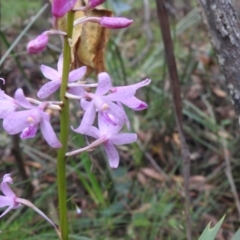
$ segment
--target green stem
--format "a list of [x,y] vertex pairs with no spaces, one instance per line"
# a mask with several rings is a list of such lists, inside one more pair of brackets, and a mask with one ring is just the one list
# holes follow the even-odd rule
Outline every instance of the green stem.
[[71,49],[69,45],[69,41],[68,40],[72,38],[73,26],[74,16],[74,12],[70,11],[67,16],[67,35],[64,39],[63,54],[63,65],[62,82],[60,92],[60,99],[63,103],[62,109],[60,113],[60,140],[63,146],[58,150],[57,159],[57,173],[58,195],[59,206],[60,222],[60,227],[62,238],[62,240],[68,240],[68,228],[67,209],[67,205],[66,182],[66,167],[65,160],[66,160],[65,156],[67,149],[68,138],[69,128],[69,101],[65,96],[66,90],[67,92],[68,77],[70,69],[71,57]]

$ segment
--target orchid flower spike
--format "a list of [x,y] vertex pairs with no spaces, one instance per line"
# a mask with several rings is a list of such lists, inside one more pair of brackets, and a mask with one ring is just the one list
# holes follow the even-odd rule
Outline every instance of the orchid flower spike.
[[48,104],[49,103],[43,103],[38,106],[34,106],[27,101],[21,88],[16,90],[15,96],[20,106],[30,110],[16,111],[18,112],[12,112],[8,114],[4,117],[3,123],[3,127],[8,134],[12,135],[17,134],[21,132],[20,136],[22,139],[31,138],[35,137],[38,128],[38,124],[40,124],[40,128],[44,138],[51,147],[56,148],[60,148],[61,144],[58,139],[50,123],[50,115],[43,111]]
[[31,208],[39,214],[52,225],[55,229],[59,237],[61,234],[59,230],[57,225],[50,219],[39,209],[29,201],[25,199],[19,198],[16,195],[11,189],[8,184],[13,184],[13,181],[10,175],[11,174],[5,174],[1,183],[1,190],[4,195],[0,195],[0,208],[7,207],[7,208],[0,216],[0,218],[7,214],[7,213],[13,209],[17,209],[23,205],[27,206]]
[[[59,89],[61,85],[62,77],[63,59],[63,55],[61,54],[59,58],[57,66],[57,70],[56,70],[45,65],[41,65],[41,70],[43,74],[46,78],[51,80],[52,81],[48,82],[41,87],[38,92],[37,95],[40,99],[45,98]],[[86,72],[86,69],[88,69],[84,66],[70,72],[68,82],[71,83],[76,81],[82,78]]]
[[[133,133],[119,133],[119,132],[124,124],[125,120],[124,117],[121,118],[118,125],[113,125],[106,121],[102,115],[103,114],[99,114],[98,117],[98,121],[99,129],[93,126],[86,131],[85,134],[92,137],[98,139],[89,145],[89,146],[70,152],[67,153],[66,156],[70,156],[78,154],[85,151],[90,151],[92,150],[99,145],[103,145],[104,148],[107,155],[108,161],[111,168],[117,168],[119,164],[119,158],[120,160],[119,154],[116,148],[115,149],[115,145],[118,145],[129,144],[137,141],[137,134]],[[79,132],[76,128],[74,131],[79,133]]]

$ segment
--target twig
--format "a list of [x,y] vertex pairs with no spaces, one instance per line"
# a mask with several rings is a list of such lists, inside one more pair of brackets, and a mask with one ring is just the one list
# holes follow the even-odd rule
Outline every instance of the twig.
[[31,199],[32,199],[33,187],[30,181],[28,181],[29,179],[24,166],[24,162],[22,154],[22,151],[20,147],[20,140],[18,135],[13,135],[12,138],[12,154],[14,155],[15,159],[17,165],[22,178],[26,183],[27,187],[25,188],[26,190],[25,194],[26,198]]
[[182,118],[183,120],[182,109],[182,104],[180,92],[180,87],[177,70],[173,47],[173,44],[170,30],[170,26],[168,18],[168,13],[166,9],[164,0],[156,0],[157,10],[158,17],[161,31],[163,40],[167,64],[170,77],[171,86],[173,102],[175,118],[177,125],[178,130],[181,144],[181,154],[183,162],[182,166],[183,170],[184,181],[185,201],[186,226],[187,235],[187,239],[190,240],[192,239],[191,221],[190,212],[190,206],[189,187],[190,165],[189,151],[188,148],[183,131]]
[[229,152],[227,148],[227,144],[225,139],[222,139],[222,143],[224,156],[226,166],[225,169],[225,173],[229,182],[233,195],[237,209],[239,215],[240,217],[240,201],[237,192],[236,188],[232,174],[231,163],[230,161]]

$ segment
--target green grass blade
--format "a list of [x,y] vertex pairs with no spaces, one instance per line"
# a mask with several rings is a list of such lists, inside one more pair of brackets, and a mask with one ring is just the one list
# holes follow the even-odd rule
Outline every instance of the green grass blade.
[[212,228],[210,228],[211,223],[209,223],[203,232],[199,239],[200,240],[214,240],[224,220],[225,216],[223,216],[221,220]]
[[239,240],[240,238],[240,227],[238,230],[234,235],[232,239],[233,240]]

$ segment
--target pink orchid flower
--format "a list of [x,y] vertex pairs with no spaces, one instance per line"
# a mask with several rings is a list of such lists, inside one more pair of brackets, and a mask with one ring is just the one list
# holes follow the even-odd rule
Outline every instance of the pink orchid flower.
[[[109,92],[113,92],[107,96],[107,99],[111,101],[118,101],[122,103],[128,107],[136,111],[143,110],[147,108],[148,106],[146,103],[140,100],[134,96],[139,88],[143,87],[149,84],[151,81],[150,79],[146,79],[138,83],[127,86],[120,86],[111,88]],[[128,95],[132,95],[129,97],[123,97],[123,96],[128,93]]]
[[0,208],[7,207],[8,207],[0,216],[0,218],[7,214],[10,210],[19,208],[21,205],[17,200],[17,198],[15,194],[10,188],[8,185],[9,183],[12,184],[13,182],[11,176],[10,178],[10,174],[6,174],[3,176],[3,180],[1,184],[1,190],[4,195],[5,196],[1,196],[0,194]]
[[[58,90],[60,88],[62,79],[63,57],[62,53],[59,58],[57,66],[57,70],[56,70],[45,65],[41,65],[41,70],[43,74],[46,78],[51,80],[52,81],[48,82],[41,87],[37,94],[38,97],[42,99],[47,97],[51,94]],[[86,72],[86,67],[84,66],[82,67],[77,69],[70,72],[68,82],[71,83],[76,81],[82,78]]]
[[50,115],[43,111],[48,104],[47,103],[43,103],[36,107],[29,103],[26,99],[23,93],[22,89],[18,89],[15,94],[15,98],[19,105],[30,110],[24,110],[10,113],[5,116],[3,122],[3,127],[8,134],[12,135],[17,134],[21,132],[20,137],[23,139],[35,137],[37,132],[38,124],[40,124],[40,128],[44,138],[51,147],[56,148],[60,148],[61,144],[58,139],[50,123]]
[[75,130],[83,134],[92,126],[97,112],[102,115],[105,119],[105,120],[114,125],[118,125],[118,119],[125,115],[123,108],[119,107],[118,105],[107,99],[107,95],[103,96],[112,88],[112,85],[111,80],[109,76],[106,72],[103,72],[98,75],[98,83],[97,88],[95,92],[95,94],[84,91],[80,97],[81,98],[81,105],[83,109],[85,112],[82,120],[80,126]]
[[[122,117],[117,125],[114,125],[108,122],[107,123],[105,119],[100,113],[98,116],[98,121],[99,129],[93,126],[88,129],[89,130],[84,133],[87,135],[97,139],[97,140],[92,143],[86,147],[84,148],[67,153],[66,156],[70,156],[73,155],[78,154],[85,151],[90,151],[96,147],[96,146],[103,145],[104,148],[107,155],[108,161],[111,168],[117,168],[119,164],[119,154],[115,146],[115,145],[119,145],[128,144],[135,142],[137,139],[137,134],[133,133],[119,133],[119,132],[123,126],[125,121],[124,117]],[[81,133],[76,128],[75,132]]]
[[29,201],[28,200],[17,197],[15,193],[13,192],[9,186],[9,184],[13,184],[13,181],[10,175],[11,174],[5,174],[1,183],[1,190],[4,195],[0,195],[0,208],[7,207],[7,208],[0,216],[0,218],[7,214],[7,213],[13,209],[17,209],[23,205],[27,206],[31,208],[39,214],[54,227],[59,237],[61,234],[56,224],[50,219],[39,209],[33,204]]
[[[85,112],[82,120],[80,126],[75,130],[83,134],[92,126],[96,115],[96,110],[98,113],[102,113],[105,118],[105,120],[114,125],[118,124],[118,119],[124,116],[125,121],[129,129],[129,121],[125,112],[121,104],[122,103],[131,108],[135,110],[142,110],[147,108],[147,104],[135,97],[136,91],[140,88],[149,84],[151,79],[147,79],[136,84],[128,86],[116,87],[112,87],[111,78],[106,72],[103,72],[98,75],[98,85],[95,94],[86,92],[81,93],[81,106]],[[109,92],[112,92],[106,96],[105,94]]]

